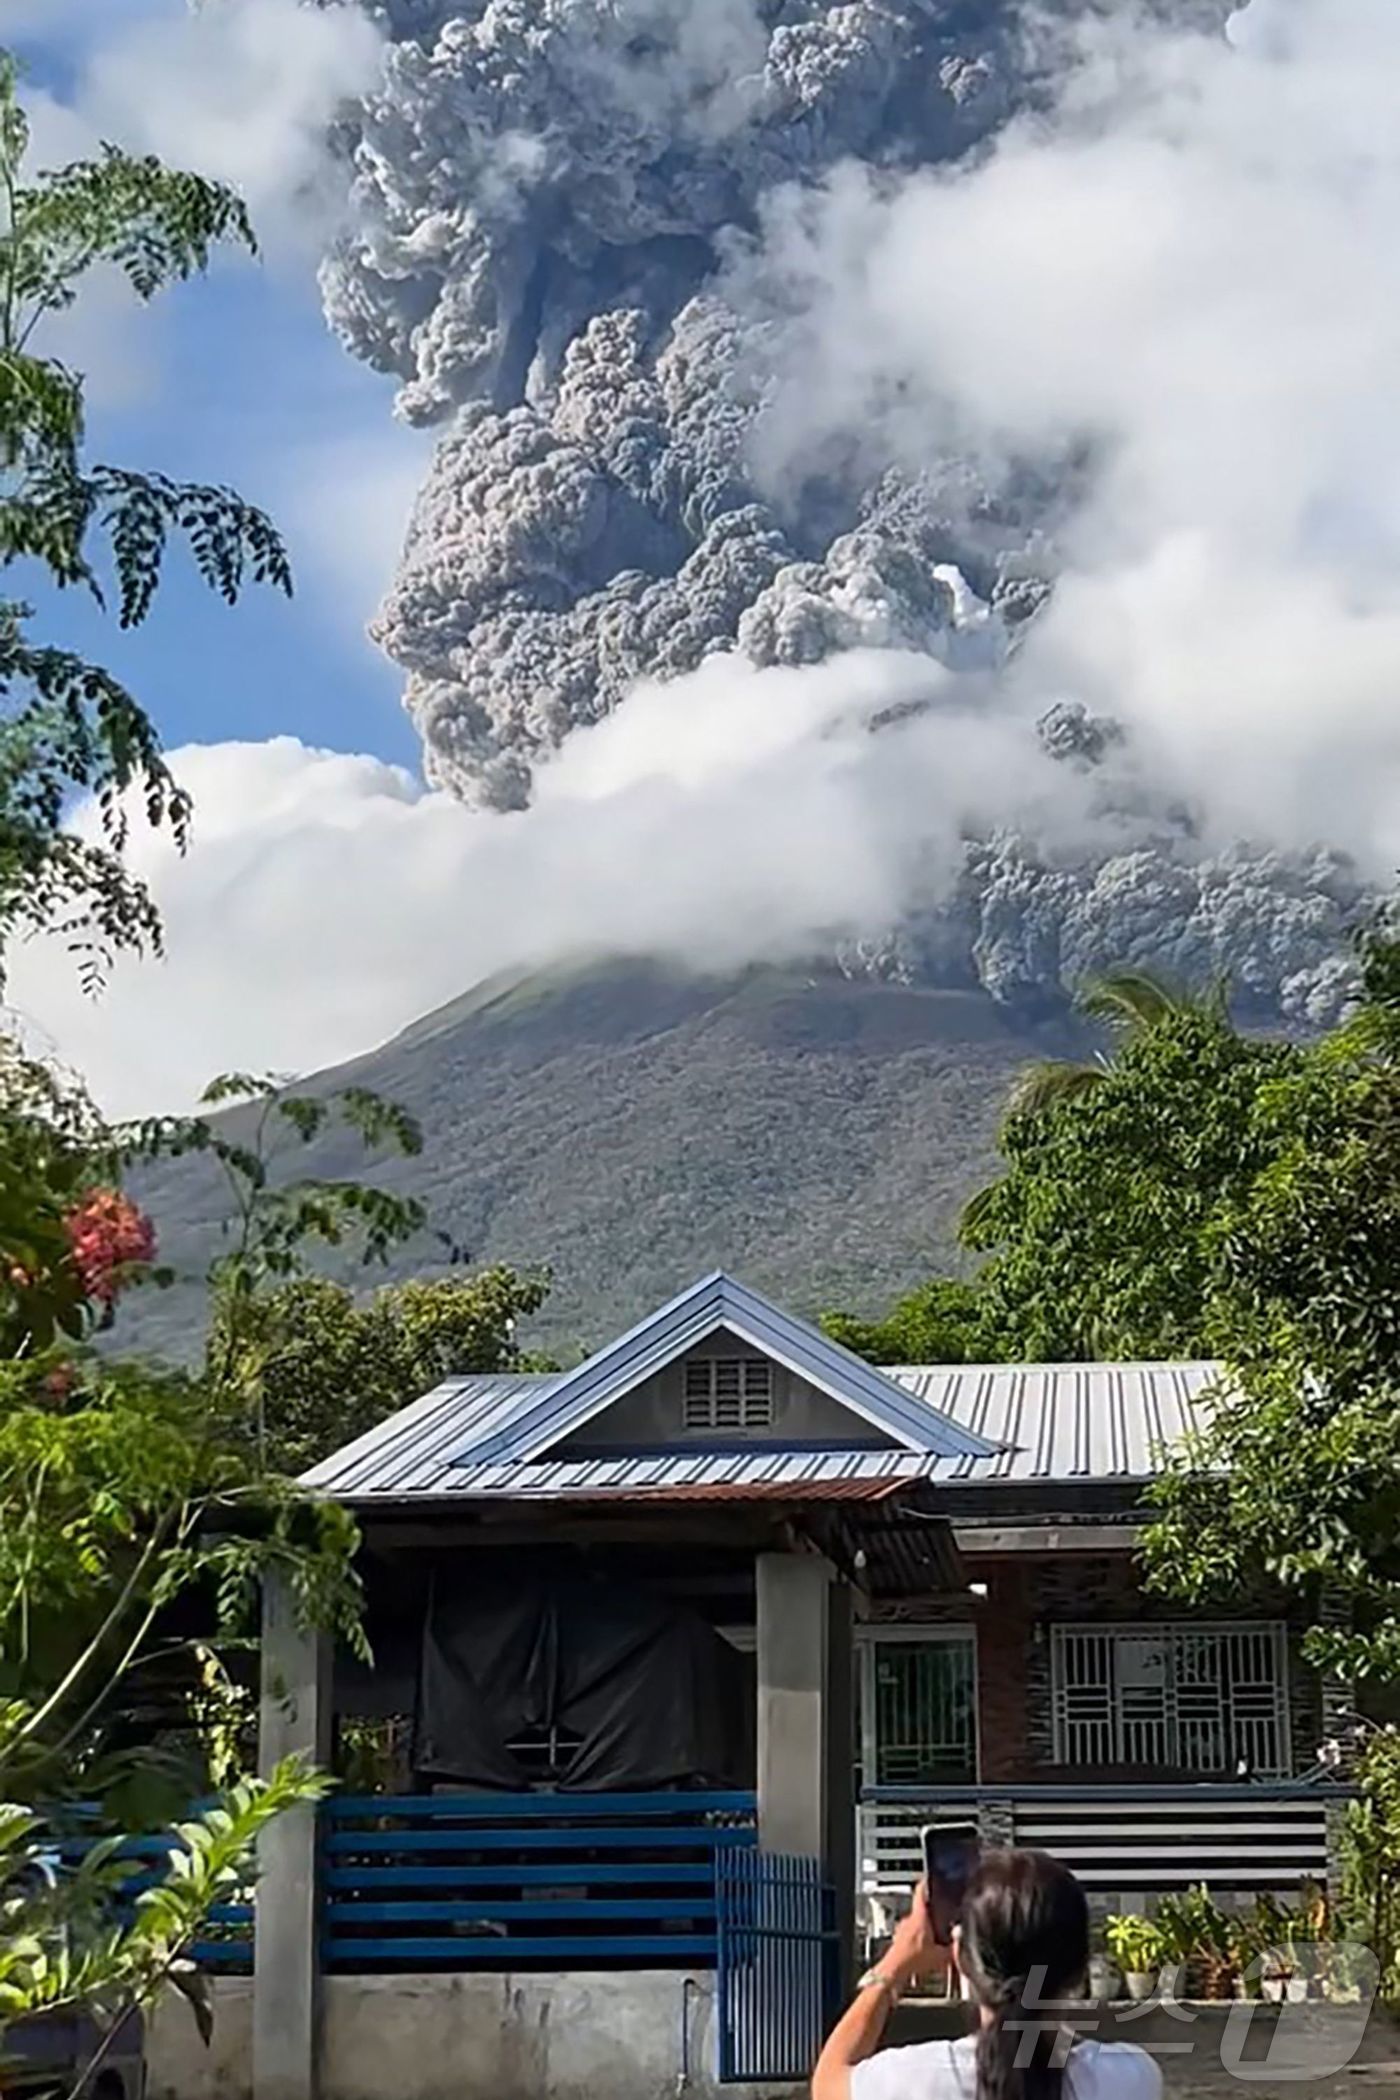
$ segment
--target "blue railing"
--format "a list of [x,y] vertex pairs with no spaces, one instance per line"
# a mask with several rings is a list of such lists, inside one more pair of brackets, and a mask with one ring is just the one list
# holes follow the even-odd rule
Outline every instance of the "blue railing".
[[751,1793],[335,1796],[322,1807],[322,1961],[328,1969],[347,1971],[401,1966],[471,1968],[622,1966],[713,1966],[719,1957],[716,1863],[756,1845],[756,1800]]
[[810,2075],[834,2010],[839,1978],[840,1936],[836,1928],[834,1892],[823,1881],[817,1860],[749,1851],[722,1855],[715,1860],[719,1923],[719,1957],[716,1984],[719,2079],[725,2083],[804,2082]]
[[[252,1971],[254,1911],[251,1900],[218,1904],[207,1913],[205,1935],[190,1948],[191,1956],[202,1965],[233,1973]],[[167,1833],[127,1837],[114,1856],[117,1862],[131,1861],[132,1870],[112,1889],[112,1900],[118,1919],[130,1917],[138,1894],[166,1878],[171,1853],[183,1849],[183,1842],[173,1830]],[[75,1866],[92,1846],[93,1836],[71,1836],[57,1839],[52,1849],[61,1863]]]

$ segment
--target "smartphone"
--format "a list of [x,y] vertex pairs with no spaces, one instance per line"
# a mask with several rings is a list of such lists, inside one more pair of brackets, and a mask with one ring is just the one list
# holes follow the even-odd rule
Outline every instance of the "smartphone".
[[959,1917],[965,1892],[979,1862],[980,1836],[976,1822],[966,1820],[928,1825],[920,1833],[931,1920],[938,1939],[946,1944]]

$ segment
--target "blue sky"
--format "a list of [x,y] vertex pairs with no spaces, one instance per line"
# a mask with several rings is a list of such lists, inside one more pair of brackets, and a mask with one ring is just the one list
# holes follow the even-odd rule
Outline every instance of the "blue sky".
[[[418,742],[399,705],[400,677],[363,634],[378,589],[388,575],[419,451],[391,422],[391,384],[348,358],[326,329],[316,296],[313,249],[274,245],[268,261],[221,260],[208,277],[169,293],[148,313],[119,311],[114,287],[104,301],[100,325],[82,330],[74,361],[90,370],[90,455],[179,477],[229,483],[273,513],[289,545],[297,588],[291,604],[258,589],[232,613],[201,585],[184,556],[176,554],[146,627],[128,637],[78,593],[49,594],[28,585],[49,634],[106,661],[141,697],[169,745],[294,734],[308,741],[416,765]],[[16,36],[28,89],[81,105],[84,69],[98,39],[143,15],[170,13],[168,4],[59,0],[31,14],[44,25]],[[0,33],[14,1],[0,0]]]

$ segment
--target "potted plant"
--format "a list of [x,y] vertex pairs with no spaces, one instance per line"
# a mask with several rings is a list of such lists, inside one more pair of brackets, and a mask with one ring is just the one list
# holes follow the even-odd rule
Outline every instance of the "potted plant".
[[1289,1915],[1288,1946],[1292,1969],[1287,1995],[1290,2002],[1299,2002],[1311,1995],[1322,1995],[1328,1968],[1326,1943],[1332,1936],[1330,1908],[1326,1891],[1315,1882],[1305,1881],[1301,1887],[1299,1904]]
[[1111,1950],[1106,1947],[1103,1920],[1093,1926],[1087,1980],[1087,1994],[1089,2002],[1100,2005],[1111,2004],[1122,1995],[1122,1976]]
[[1286,1937],[1282,1923],[1283,1911],[1274,1896],[1266,1895],[1257,1899],[1247,1912],[1237,1914],[1230,1920],[1236,1973],[1234,1989],[1237,1998],[1277,2002],[1284,1992],[1278,1973],[1280,1950]]
[[1108,1918],[1105,1927],[1105,1943],[1109,1954],[1121,1973],[1127,1996],[1136,2001],[1148,2000],[1155,1989],[1159,1973],[1167,1958],[1167,1947],[1164,1934],[1153,1920],[1139,1914],[1118,1914]]
[[1165,1960],[1175,1963],[1184,1974],[1185,1987],[1178,1995],[1214,2000],[1231,1997],[1239,1968],[1234,1930],[1230,1918],[1211,1897],[1205,1885],[1198,1885],[1179,1895],[1164,1896],[1159,1905],[1155,1921],[1165,1940]]

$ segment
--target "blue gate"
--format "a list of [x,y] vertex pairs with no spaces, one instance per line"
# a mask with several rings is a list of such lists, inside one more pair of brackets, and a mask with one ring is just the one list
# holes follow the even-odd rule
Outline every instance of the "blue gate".
[[800,2081],[810,2076],[833,2011],[839,1962],[839,1937],[835,1927],[834,1896],[815,1860],[749,1850],[716,1855],[718,1950],[717,1981],[718,2075],[722,2082]]

